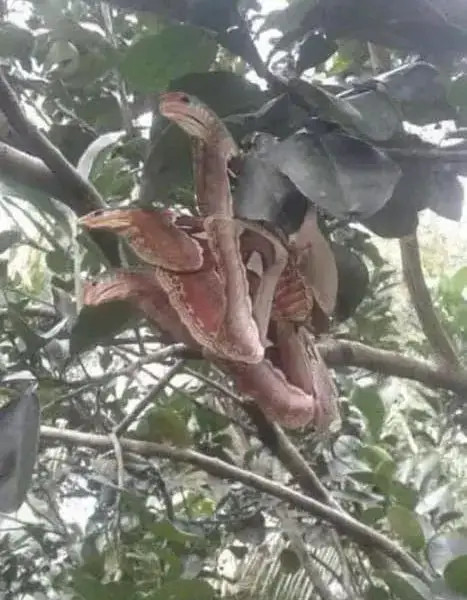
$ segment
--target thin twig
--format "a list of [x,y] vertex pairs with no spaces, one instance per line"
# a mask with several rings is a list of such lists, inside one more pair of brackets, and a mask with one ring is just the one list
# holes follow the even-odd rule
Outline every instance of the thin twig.
[[184,362],[183,360],[179,360],[171,367],[163,377],[161,377],[157,384],[152,387],[146,395],[134,408],[131,412],[126,415],[119,424],[114,427],[113,433],[118,436],[122,435],[154,399],[167,385],[173,377],[175,375],[180,371],[183,366]]
[[404,279],[413,305],[424,333],[437,358],[443,362],[448,369],[455,369],[459,367],[459,359],[452,343],[442,325],[433,305],[430,293],[424,279],[417,234],[414,233],[400,239],[400,248]]
[[[324,519],[331,523],[341,532],[371,548],[378,549],[391,558],[404,570],[428,582],[429,578],[421,566],[397,544],[382,534],[361,523],[345,512],[339,511],[276,482],[227,463],[219,459],[208,456],[193,450],[177,448],[166,445],[124,438],[120,440],[123,449],[146,456],[157,456],[175,461],[193,465],[215,476],[240,482],[247,486],[279,499],[316,517]],[[41,430],[41,438],[105,450],[113,448],[109,436],[43,426]]]

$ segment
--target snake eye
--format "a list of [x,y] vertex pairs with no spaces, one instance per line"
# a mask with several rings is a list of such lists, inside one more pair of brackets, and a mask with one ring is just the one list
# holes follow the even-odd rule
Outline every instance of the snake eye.
[[189,96],[185,94],[181,94],[179,98],[179,101],[185,104],[190,104],[190,98]]

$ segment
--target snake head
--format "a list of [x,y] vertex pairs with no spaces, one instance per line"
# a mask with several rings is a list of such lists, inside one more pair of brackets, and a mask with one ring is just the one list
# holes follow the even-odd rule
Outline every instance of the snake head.
[[80,223],[89,229],[103,229],[112,231],[125,237],[136,254],[147,264],[167,269],[176,272],[192,272],[201,269],[204,261],[202,248],[194,238],[175,224],[173,216],[165,212],[152,209],[130,208],[97,210],[81,218]]
[[137,270],[131,271],[124,269],[117,269],[85,282],[83,288],[83,304],[87,306],[96,306],[118,300],[128,301],[163,332],[167,334],[172,341],[184,343],[193,348],[198,348],[197,344],[181,320],[177,312],[172,306],[166,293],[159,284],[152,270]]
[[238,154],[238,148],[230,133],[216,113],[196,97],[177,90],[177,92],[168,92],[161,94],[159,104],[160,113],[183,129],[188,135],[207,145],[217,153],[224,156],[228,159]]

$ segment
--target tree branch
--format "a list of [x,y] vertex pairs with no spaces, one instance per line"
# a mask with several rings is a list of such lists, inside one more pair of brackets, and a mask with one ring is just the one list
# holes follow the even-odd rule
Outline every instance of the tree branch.
[[421,263],[420,251],[416,232],[410,235],[400,239],[400,248],[404,279],[413,305],[416,311],[422,329],[437,358],[443,361],[450,370],[459,367],[459,360],[455,350],[435,311],[429,291],[424,278]]
[[467,373],[462,370],[449,372],[442,368],[423,360],[409,357],[401,353],[374,348],[358,342],[339,340],[318,343],[318,348],[325,362],[332,367],[340,367],[344,366],[362,368],[370,371],[417,381],[433,388],[442,388],[461,395],[467,394]]
[[[122,438],[120,442],[123,449],[140,455],[165,458],[177,462],[188,463],[220,478],[234,480],[283,501],[312,515],[330,522],[342,533],[373,548],[378,549],[391,558],[404,570],[427,582],[428,578],[424,571],[416,561],[395,543],[380,533],[361,523],[348,514],[330,507],[318,501],[254,473],[234,466],[216,458],[210,457],[196,451],[176,448],[163,444],[138,441]],[[44,426],[41,429],[41,438],[105,450],[112,449],[112,442],[109,436],[99,435]]]
[[[20,137],[25,146],[44,162],[1,143],[0,150],[0,171],[8,178],[23,183],[34,189],[38,188],[47,194],[52,195],[71,208],[79,217],[97,209],[106,207],[106,203],[93,185],[84,179],[76,169],[36,126],[29,121],[21,108],[18,98],[5,77],[2,69],[0,69],[0,109],[5,115],[10,125]],[[93,233],[90,237],[99,245],[112,266],[119,266],[118,246],[115,236],[106,232]]]

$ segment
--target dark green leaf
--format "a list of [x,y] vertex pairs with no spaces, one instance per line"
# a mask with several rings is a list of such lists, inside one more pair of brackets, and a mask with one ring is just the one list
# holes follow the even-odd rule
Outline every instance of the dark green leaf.
[[389,508],[387,514],[390,525],[394,532],[402,539],[405,544],[415,551],[421,550],[424,546],[425,542],[423,530],[414,512],[402,506],[395,505]]
[[187,25],[175,25],[164,28],[160,34],[144,37],[131,46],[126,53],[120,65],[121,72],[136,90],[146,92],[162,91],[167,88],[171,81],[195,71],[208,71],[216,56],[217,50],[217,44],[213,37],[204,30]]
[[200,536],[190,531],[185,530],[166,519],[153,524],[150,529],[152,534],[156,537],[164,540],[170,543],[180,544],[184,545],[199,541],[200,540]]
[[379,439],[385,418],[385,408],[382,400],[376,388],[369,387],[367,388],[356,387],[350,400],[361,412],[367,421],[369,430],[375,442]]
[[35,391],[35,387],[30,387],[17,397],[12,399],[5,405],[0,408],[0,511],[9,513],[18,510],[24,501],[31,482],[37,454],[39,437],[40,415],[40,407],[38,397]]
[[151,600],[193,600],[193,598],[197,598],[199,600],[215,600],[217,595],[211,586],[207,582],[200,579],[180,579],[165,583],[151,596]]
[[119,333],[129,326],[131,322],[135,320],[136,313],[130,304],[124,301],[115,301],[96,306],[85,306],[80,312],[71,332],[70,339],[70,354],[75,355],[85,351],[91,350],[101,342],[111,340]]
[[208,106],[221,118],[237,113],[247,112],[258,109],[263,103],[265,99],[265,95],[257,85],[230,71],[222,71],[217,71],[190,73],[182,77],[172,80],[168,90],[183,91],[198,98]]
[[28,29],[22,28],[12,23],[4,22],[0,25],[0,56],[7,58],[14,57],[23,60],[29,59],[32,53],[34,45],[34,36]]
[[292,574],[297,572],[302,566],[300,558],[296,552],[290,548],[285,548],[281,553],[279,558],[282,569],[287,573]]
[[300,45],[299,50],[299,56],[297,62],[297,73],[300,74],[308,69],[316,66],[324,62],[334,54],[337,50],[337,44],[332,40],[328,40],[322,32],[314,31],[308,33]]
[[21,241],[22,237],[20,232],[16,230],[5,230],[0,232],[0,254],[8,250],[15,245]]
[[400,600],[434,600],[430,590],[426,584],[414,576],[410,574],[400,571],[381,571],[377,573],[379,577],[385,581],[394,595]]
[[400,177],[400,169],[385,153],[362,140],[316,122],[312,129],[300,130],[274,146],[268,151],[268,159],[285,175],[291,180],[301,193],[332,216],[339,218],[347,218],[352,217],[365,218],[379,211],[390,198]]
[[444,578],[447,584],[454,592],[464,594],[467,598],[467,553],[462,556],[459,556],[447,564],[444,571]]

